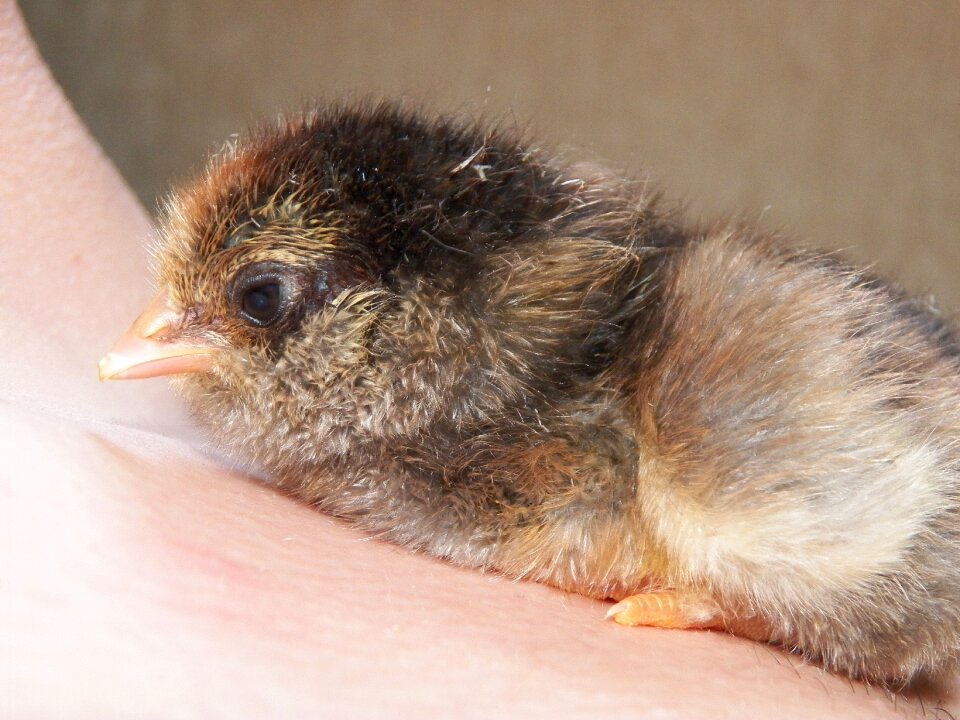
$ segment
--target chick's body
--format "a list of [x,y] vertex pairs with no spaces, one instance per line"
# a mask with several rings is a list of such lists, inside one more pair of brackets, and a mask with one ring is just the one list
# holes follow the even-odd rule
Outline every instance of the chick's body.
[[853,676],[894,683],[951,665],[960,643],[960,344],[934,310],[841,263],[733,225],[698,232],[662,213],[643,187],[552,158],[504,131],[382,107],[330,108],[260,133],[224,153],[170,201],[157,260],[158,283],[177,315],[166,336],[217,350],[209,371],[182,376],[181,389],[216,436],[295,494],[376,534],[462,564],[537,580],[599,598],[669,590],[688,625],[762,626],[762,635]]

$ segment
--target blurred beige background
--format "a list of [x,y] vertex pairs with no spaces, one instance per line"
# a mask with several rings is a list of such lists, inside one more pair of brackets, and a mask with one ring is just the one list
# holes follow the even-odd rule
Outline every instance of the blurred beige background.
[[404,96],[440,109],[512,114],[551,145],[574,149],[634,173],[649,172],[673,197],[684,199],[695,217],[738,211],[828,248],[848,248],[852,256],[900,277],[913,291],[934,291],[944,305],[960,310],[960,2],[595,2],[316,2],[225,0],[150,2],[146,0],[22,0],[21,8],[45,57],[82,117],[150,209],[167,184],[186,174],[208,151],[256,118],[299,106],[309,98],[366,95]]

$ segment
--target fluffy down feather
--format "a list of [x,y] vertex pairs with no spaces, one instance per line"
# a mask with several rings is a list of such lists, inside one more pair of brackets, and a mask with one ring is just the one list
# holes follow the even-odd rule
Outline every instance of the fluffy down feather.
[[[644,185],[555,158],[507,130],[378,105],[325,108],[254,133],[214,158],[205,172],[170,197],[156,259],[157,282],[181,314],[175,336],[220,348],[210,372],[183,376],[178,383],[197,413],[223,443],[298,496],[383,537],[463,564],[545,582],[590,596],[618,598],[646,589],[667,588],[707,598],[729,628],[759,620],[769,638],[850,676],[895,684],[952,667],[960,649],[960,352],[955,333],[933,308],[827,255],[805,251],[740,225],[690,228],[662,209]],[[261,328],[243,317],[237,295],[252,267],[280,280],[285,303],[279,320]]]

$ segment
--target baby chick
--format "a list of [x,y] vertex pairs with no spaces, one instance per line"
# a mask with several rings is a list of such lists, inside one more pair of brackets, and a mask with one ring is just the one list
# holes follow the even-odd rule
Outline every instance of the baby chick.
[[894,685],[951,668],[960,650],[960,341],[933,308],[835,259],[735,225],[696,230],[663,211],[642,186],[556,159],[504,129],[418,114],[388,105],[325,108],[254,134],[213,159],[200,177],[174,193],[167,206],[156,261],[157,297],[101,362],[102,379],[175,375],[181,391],[216,438],[297,496],[380,536],[455,562],[617,601],[610,615],[620,623],[722,629],[781,644],[850,676]]

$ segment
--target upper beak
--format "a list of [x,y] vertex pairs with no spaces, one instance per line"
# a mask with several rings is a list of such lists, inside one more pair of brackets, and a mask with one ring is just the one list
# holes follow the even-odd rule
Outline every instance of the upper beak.
[[99,377],[101,381],[115,379],[136,379],[183,373],[204,372],[209,370],[217,349],[209,345],[178,341],[176,337],[170,337],[170,332],[180,321],[181,315],[171,304],[164,292],[153,298],[142,313],[99,362]]

